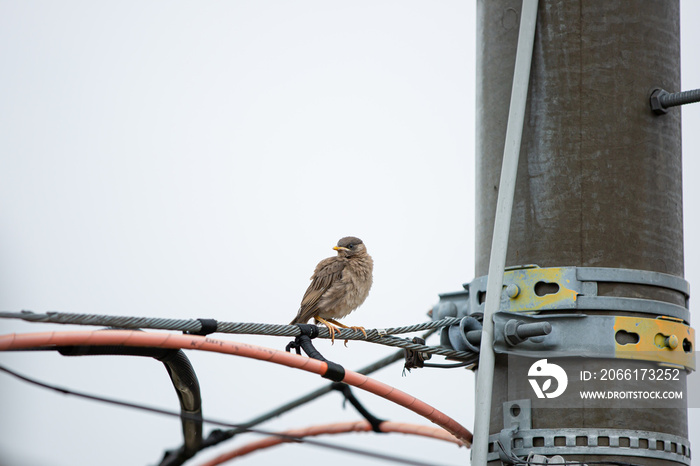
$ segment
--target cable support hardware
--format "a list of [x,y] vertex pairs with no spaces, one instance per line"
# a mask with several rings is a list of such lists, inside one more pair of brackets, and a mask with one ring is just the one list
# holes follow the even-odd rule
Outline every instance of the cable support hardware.
[[[503,284],[498,311],[536,313],[547,311],[617,311],[649,314],[655,317],[660,315],[681,319],[686,323],[690,322],[689,305],[690,287],[687,281],[680,277],[664,273],[631,269],[592,267],[552,267],[542,268],[536,265],[523,265],[506,269],[503,278]],[[481,276],[463,285],[464,291],[439,294],[439,303],[434,307],[432,318],[437,321],[450,317],[463,317],[483,313],[488,277]],[[670,293],[678,295],[684,304],[680,305],[662,301],[629,297],[600,296],[598,292],[599,285],[605,283],[615,283],[650,286],[665,290]]]
[[[536,316],[519,315],[514,313],[498,312],[494,317],[496,331],[495,335],[494,348],[496,352],[539,358],[552,357],[576,357],[642,360],[680,367],[689,372],[694,371],[696,366],[694,346],[695,330],[681,322],[665,318],[650,319],[645,317],[574,314],[567,314]],[[550,334],[536,338],[530,338],[516,345],[507,339],[508,327],[512,322],[526,323],[526,325],[548,324],[553,330]]]
[[[288,353],[294,347],[298,356],[302,349],[311,358],[326,362],[328,366],[328,371],[322,376],[335,381],[330,387],[342,393],[346,401],[349,401],[355,408],[370,424],[373,430],[378,433],[382,432],[379,425],[384,421],[371,414],[359,401],[352,392],[348,384],[340,382],[345,378],[345,369],[340,365],[330,361],[323,357],[313,345],[311,340],[318,335],[319,326],[308,324],[296,324],[302,333],[294,341],[287,345],[286,350]],[[426,343],[423,339],[422,343]]]
[[[291,410],[313,401],[326,394],[333,391],[333,383],[331,383],[258,416],[246,422],[241,424],[239,428],[225,430],[217,429],[212,430],[202,443],[201,450],[218,444],[246,431],[245,427],[254,427],[264,422],[277,417]],[[399,350],[364,367],[356,371],[358,374],[368,375],[376,371],[402,359],[404,356],[404,350]],[[436,331],[434,328],[423,333],[422,336],[425,340]]]
[[[674,365],[689,371],[695,370],[695,331],[687,324],[688,316],[689,285],[683,278],[657,272],[609,268],[565,267],[541,268],[530,265],[510,269],[505,273],[500,306],[501,311],[494,314],[494,351],[536,358],[549,357],[585,357],[634,359]],[[441,346],[464,351],[479,351],[481,323],[472,316],[479,315],[483,306],[480,298],[486,285],[486,276],[464,285],[465,291],[440,295],[441,301],[434,309],[433,318],[462,317],[460,324],[441,329]],[[599,284],[608,282],[652,286],[680,294],[686,306],[653,300],[625,297],[597,296]],[[594,314],[594,311],[620,311],[641,313],[649,317]]]
[[[177,412],[136,403],[123,401],[68,389],[42,382],[18,373],[0,365],[0,371],[12,376],[27,383],[54,391],[66,395],[70,395],[90,400],[152,413],[192,420],[197,419],[193,414],[186,412]],[[313,439],[297,437],[283,433],[251,428],[245,428],[248,432],[278,437],[290,442],[304,443],[314,446],[397,463],[418,466],[435,466],[433,462],[427,463],[407,458],[403,458],[362,449],[347,447]],[[242,428],[238,425],[209,418],[202,418],[203,422],[230,428]]]
[[[114,327],[124,329],[144,329],[181,331],[195,335],[202,330],[202,324],[199,319],[180,319],[137,317],[51,312],[41,314],[28,311],[18,313],[8,312],[0,312],[0,318],[19,319],[32,322]],[[336,339],[357,340],[439,355],[458,360],[464,360],[471,357],[470,353],[452,350],[434,346],[419,345],[403,338],[393,337],[394,334],[410,333],[452,325],[459,322],[459,319],[448,318],[441,321],[432,321],[406,326],[381,329],[367,329],[367,338],[361,333],[351,329],[342,329]],[[216,332],[222,333],[297,337],[301,334],[297,325],[253,323],[218,322]],[[318,338],[331,339],[330,333],[326,327],[319,327]]]
[[[322,375],[328,371],[328,363],[276,350],[243,343],[229,341],[200,336],[167,334],[122,330],[104,330],[99,331],[65,332],[50,332],[27,334],[16,334],[0,335],[0,351],[52,346],[99,345],[150,346],[165,348],[191,349],[237,355],[279,364]],[[469,431],[450,417],[431,406],[397,389],[358,373],[346,370],[343,382],[387,399],[407,408],[441,426],[460,440],[467,446],[471,445],[472,435]]]
[[[430,354],[423,353],[406,349],[404,351],[404,376],[407,369],[410,372],[411,369],[416,368],[421,368],[425,366],[425,361],[431,358]],[[418,337],[414,337],[412,340],[413,343],[421,344],[425,344],[425,339]]]
[[349,385],[338,382],[333,382],[332,388],[342,393],[346,401],[350,402],[358,412],[370,425],[372,430],[377,433],[383,433],[381,426],[386,421],[371,414],[354,395]]
[[[689,372],[696,370],[694,329],[674,319],[660,317],[652,318],[629,316],[570,314],[529,315],[510,312],[497,312],[494,316],[494,349],[496,353],[517,355],[535,358],[556,357],[574,357],[642,360],[680,367]],[[452,326],[440,343],[459,348],[473,340],[475,330],[469,330],[469,323],[474,318],[464,317],[459,325]]]
[[531,399],[507,401],[503,405],[503,416],[504,428],[500,433],[489,436],[490,451],[488,455],[488,461],[500,460],[507,464],[521,464],[512,460],[519,456],[527,456],[531,454],[546,455],[585,455],[622,456],[661,459],[687,465],[691,465],[691,453],[689,441],[676,435],[630,429],[594,428],[532,429]]
[[329,368],[322,376],[336,382],[342,381],[345,375],[345,370],[342,366],[323,357],[319,351],[312,344],[311,339],[317,337],[319,328],[318,326],[309,324],[296,324],[299,328],[302,334],[295,338],[295,341],[288,344],[284,351],[289,352],[294,347],[297,355],[301,355],[302,348],[307,356],[314,359],[325,362]]

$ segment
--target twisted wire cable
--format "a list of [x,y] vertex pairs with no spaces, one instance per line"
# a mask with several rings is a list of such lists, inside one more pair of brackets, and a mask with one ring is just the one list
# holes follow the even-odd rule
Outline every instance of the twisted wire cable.
[[[125,329],[144,329],[182,331],[188,333],[196,334],[202,330],[202,321],[195,319],[182,319],[100,315],[54,312],[38,313],[23,311],[19,313],[7,312],[0,312],[0,318],[19,319],[31,322],[101,326]],[[405,339],[392,336],[394,334],[408,333],[459,324],[460,318],[445,318],[440,320],[405,326],[382,329],[368,329],[366,338],[361,332],[350,329],[342,329],[336,339],[347,340],[359,340],[431,354],[435,354],[452,359],[464,360],[474,357],[473,353],[451,350],[440,347],[417,344]],[[257,323],[223,322],[217,322],[216,332],[234,334],[246,334],[295,337],[301,334],[297,325],[288,325]],[[322,326],[319,330],[319,338],[332,338],[327,328]]]

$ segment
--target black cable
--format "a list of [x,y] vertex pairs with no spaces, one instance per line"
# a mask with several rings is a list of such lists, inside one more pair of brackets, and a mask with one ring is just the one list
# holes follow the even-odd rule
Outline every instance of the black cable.
[[339,382],[332,383],[332,388],[341,392],[345,398],[345,400],[350,402],[353,406],[370,424],[374,432],[381,433],[385,433],[381,430],[380,426],[385,420],[378,418],[370,413],[360,402],[355,396],[348,384]]
[[192,457],[201,449],[203,429],[201,418],[202,412],[202,401],[199,383],[196,374],[192,365],[182,349],[175,349],[144,347],[132,347],[113,345],[111,346],[64,346],[50,348],[58,351],[61,355],[70,357],[107,355],[151,357],[163,363],[174,387],[181,407],[181,411],[192,414],[196,420],[183,418],[182,423],[183,445],[175,449],[166,451],[159,466],[179,466]]
[[[241,424],[238,428],[227,430],[214,429],[205,439],[202,444],[202,449],[210,447],[229,439],[240,433],[246,432],[247,428],[252,427],[279,416],[291,410],[317,399],[333,390],[333,384],[329,384],[296,399],[246,422]],[[398,350],[392,354],[358,370],[356,372],[363,375],[367,375],[402,359],[404,355],[404,350]],[[434,330],[430,330],[423,335],[426,337],[434,332]]]
[[[130,402],[123,401],[76,391],[42,382],[20,374],[1,365],[0,370],[22,381],[66,395],[71,395],[104,403],[185,419],[196,419],[195,415],[185,412],[177,412]],[[279,437],[286,440],[344,452],[403,464],[419,466],[437,466],[433,462],[427,463],[411,459],[399,457],[371,451],[352,448],[321,441],[274,432],[250,428],[245,428],[246,431],[259,434]],[[204,422],[230,428],[241,428],[242,426],[235,424],[207,418],[199,418]]]
[[478,360],[473,361],[465,361],[456,363],[446,364],[427,363],[423,363],[423,367],[428,368],[455,368],[466,367],[476,363]]

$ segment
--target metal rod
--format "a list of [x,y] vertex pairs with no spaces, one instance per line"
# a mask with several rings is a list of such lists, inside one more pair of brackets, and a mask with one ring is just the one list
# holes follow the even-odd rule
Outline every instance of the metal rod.
[[650,104],[651,108],[655,113],[660,115],[668,112],[668,108],[682,105],[690,103],[700,102],[700,89],[691,90],[673,93],[670,93],[663,89],[655,89],[650,96]]
[[477,377],[474,434],[474,442],[472,446],[472,466],[485,466],[487,462],[489,429],[495,357],[493,349],[493,315],[498,309],[500,301],[506,257],[518,164],[527,98],[537,16],[538,0],[523,0],[507,128],[491,249],[479,363]]

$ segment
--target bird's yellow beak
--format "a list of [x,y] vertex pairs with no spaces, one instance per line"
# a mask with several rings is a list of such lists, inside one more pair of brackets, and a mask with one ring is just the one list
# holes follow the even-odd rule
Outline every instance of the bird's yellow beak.
[[345,247],[335,246],[332,248],[337,251],[343,250],[345,251],[349,251],[349,249]]

